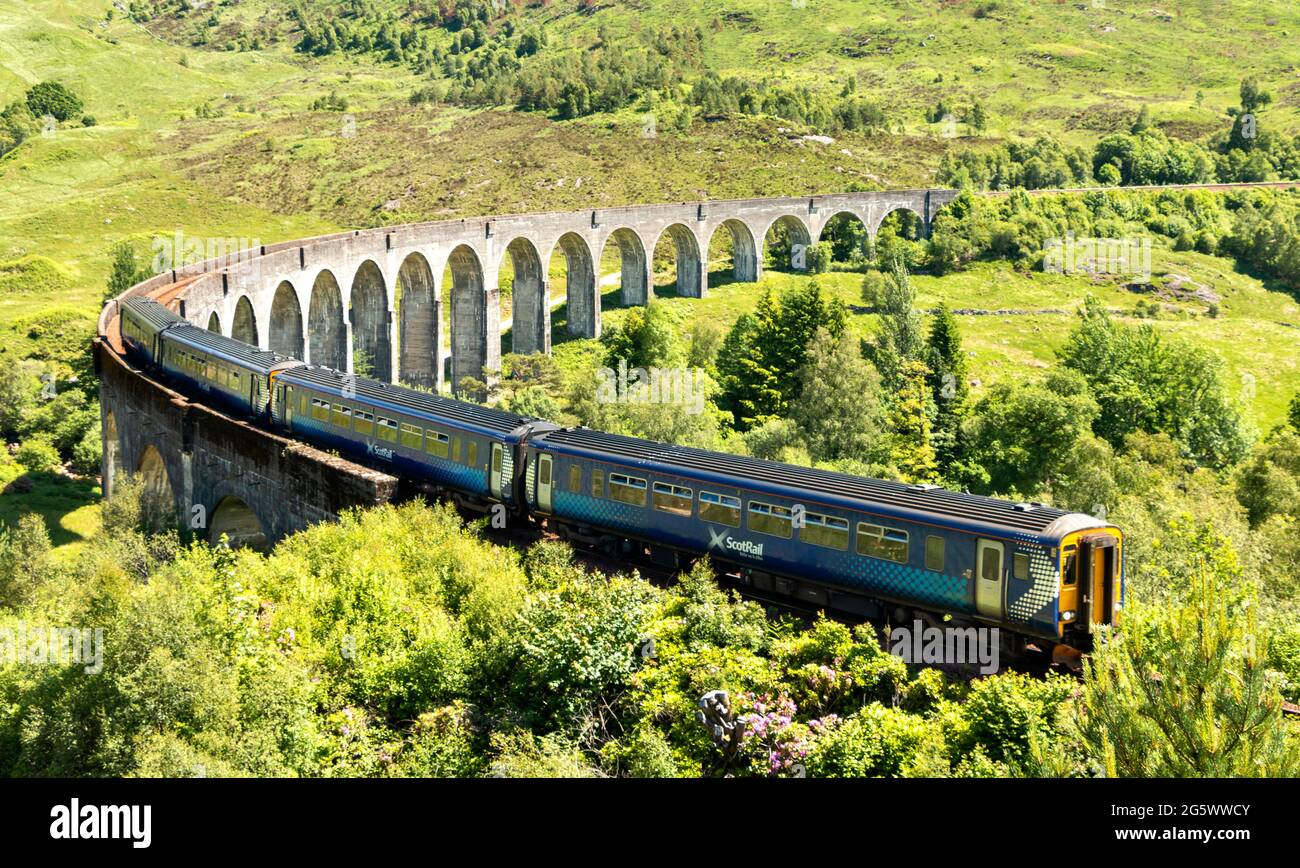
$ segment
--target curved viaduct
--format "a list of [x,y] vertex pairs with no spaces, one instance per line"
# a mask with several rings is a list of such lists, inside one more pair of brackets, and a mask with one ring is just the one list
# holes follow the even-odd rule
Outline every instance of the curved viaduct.
[[[678,295],[702,298],[707,291],[709,246],[720,232],[730,241],[736,281],[758,281],[771,229],[782,226],[792,244],[816,244],[830,220],[844,214],[861,221],[873,240],[887,214],[900,209],[914,212],[927,233],[937,211],[957,196],[954,190],[907,190],[651,205],[440,221],[353,231],[259,247],[162,272],[121,296],[152,295],[194,324],[311,363],[439,391],[468,377],[486,383],[501,367],[502,279],[509,274],[512,351],[550,353],[552,297],[548,278],[552,256],[562,257],[565,277],[564,316],[570,335],[597,338],[601,330],[602,258],[613,253],[623,305],[644,305],[653,294],[652,257],[661,240],[671,246]],[[101,312],[95,358],[101,379],[105,495],[120,469],[141,474],[156,496],[173,504],[182,523],[217,539],[223,531],[239,541],[270,542],[353,505],[377,505],[397,495],[399,480],[243,423],[188,400],[130,366],[119,354],[115,299]]]

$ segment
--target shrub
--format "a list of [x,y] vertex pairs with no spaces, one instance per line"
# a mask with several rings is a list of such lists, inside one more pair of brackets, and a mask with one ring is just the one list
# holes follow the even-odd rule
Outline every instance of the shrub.
[[35,436],[23,441],[16,454],[16,458],[19,464],[29,471],[35,473],[53,472],[62,465],[58,451],[48,437],[42,436]]
[[82,100],[60,83],[51,81],[44,81],[27,90],[26,101],[30,112],[38,118],[48,115],[52,116],[61,122],[66,121],[82,112],[83,105]]

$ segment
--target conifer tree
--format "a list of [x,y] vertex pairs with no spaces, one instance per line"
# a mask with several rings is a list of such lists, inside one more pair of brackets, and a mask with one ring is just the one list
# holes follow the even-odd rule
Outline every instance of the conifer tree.
[[957,320],[947,305],[941,303],[930,326],[928,337],[928,368],[927,382],[935,410],[933,440],[938,461],[944,468],[961,457],[962,450],[960,440],[961,424],[969,409],[968,367]]
[[895,394],[889,413],[889,426],[891,433],[890,460],[910,482],[934,482],[938,476],[938,468],[932,440],[928,389],[926,383],[927,367],[918,360],[904,363],[900,372],[901,387]]
[[1267,669],[1266,635],[1257,621],[1258,602],[1253,584],[1243,582],[1242,571],[1230,542],[1208,525],[1197,527],[1186,517],[1175,530],[1190,548],[1184,598],[1169,605],[1131,605],[1125,610],[1120,632],[1105,633],[1086,665],[1086,678],[1072,725],[1093,760],[1107,776],[1232,777],[1293,777],[1300,773],[1300,749],[1282,717],[1276,675]]

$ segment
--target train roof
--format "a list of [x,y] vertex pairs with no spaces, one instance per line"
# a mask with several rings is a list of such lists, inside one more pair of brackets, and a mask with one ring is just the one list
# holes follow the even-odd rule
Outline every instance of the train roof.
[[164,331],[164,339],[184,344],[194,349],[220,356],[248,368],[266,373],[285,365],[299,365],[300,363],[290,357],[268,350],[264,350],[188,323],[183,322]]
[[279,378],[281,382],[301,384],[341,395],[346,388],[355,393],[358,399],[391,406],[399,410],[445,419],[449,422],[473,426],[495,433],[506,434],[537,424],[539,420],[402,386],[345,374],[332,368],[306,365],[289,370]]
[[122,304],[154,328],[160,330],[186,322],[181,317],[151,298],[145,297],[134,297],[124,300]]
[[907,484],[655,442],[583,428],[568,428],[548,432],[531,441],[540,448],[553,445],[603,454],[615,458],[730,476],[740,481],[757,482],[783,488],[870,502],[890,507],[1053,537],[1064,526],[1105,526],[1094,518],[1039,504],[1017,503],[929,486]]

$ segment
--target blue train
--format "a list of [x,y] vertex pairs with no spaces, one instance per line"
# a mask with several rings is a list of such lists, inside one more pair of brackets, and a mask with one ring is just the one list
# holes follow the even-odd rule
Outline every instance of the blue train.
[[535,521],[567,539],[625,557],[644,556],[674,568],[702,555],[752,587],[843,611],[901,622],[919,618],[933,624],[1000,627],[1012,653],[1028,642],[1085,650],[1097,625],[1115,623],[1123,606],[1123,536],[1119,528],[1093,517],[1032,503],[1015,503],[922,485],[909,485],[693,449],[554,424],[289,360],[192,326],[150,299],[128,299],[120,304],[121,335],[128,357],[220,407],[427,485],[466,506],[486,510],[499,503],[513,517]]

